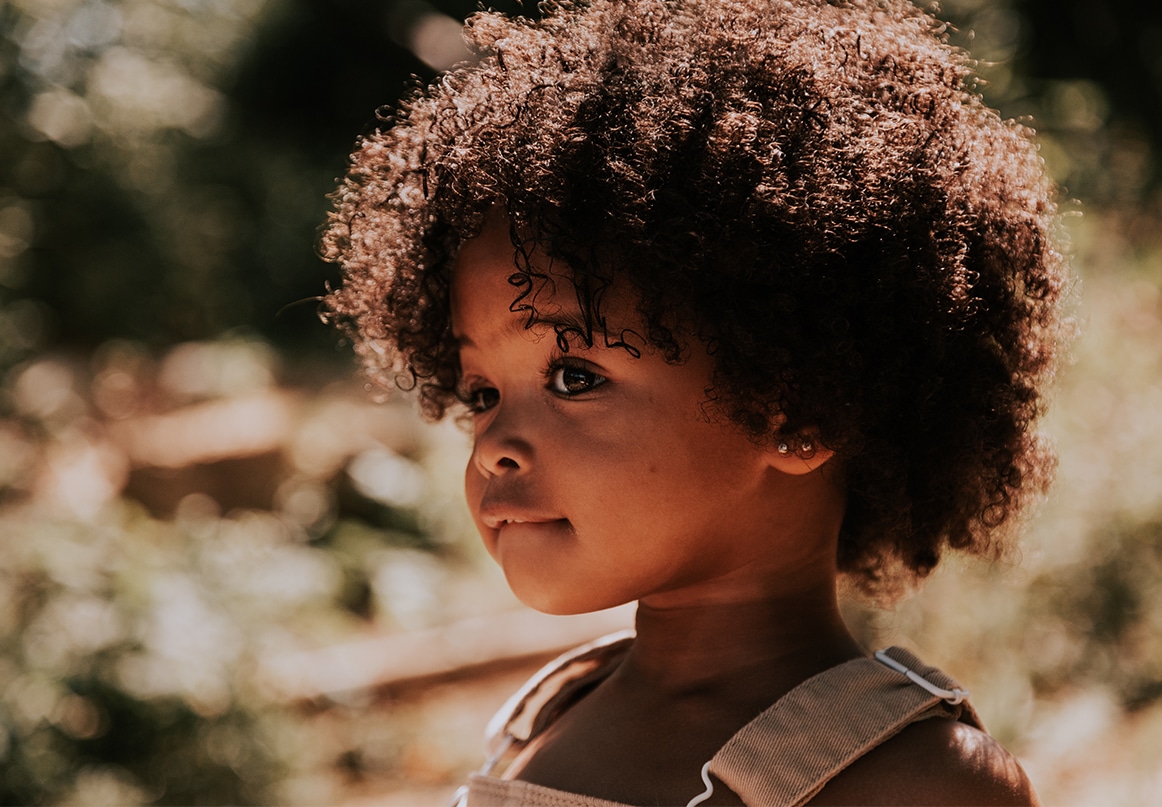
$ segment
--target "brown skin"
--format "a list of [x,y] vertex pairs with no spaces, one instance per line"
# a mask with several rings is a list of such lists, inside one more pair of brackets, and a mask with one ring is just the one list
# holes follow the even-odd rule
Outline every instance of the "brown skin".
[[[563,354],[548,324],[524,329],[525,315],[508,311],[515,290],[507,281],[514,269],[506,224],[498,219],[461,251],[452,283],[453,330],[460,343],[462,383],[473,408],[474,450],[466,471],[467,500],[487,549],[502,567],[512,589],[526,604],[549,613],[566,614],[598,610],[637,600],[659,609],[684,608],[696,601],[714,604],[781,592],[783,579],[818,564],[816,544],[834,542],[843,514],[843,489],[821,470],[831,453],[820,448],[809,460],[757,445],[733,423],[705,411],[713,361],[699,342],[684,363],[674,364],[643,343],[638,357],[620,347],[574,345]],[[564,278],[557,278],[558,296],[544,289],[537,304],[561,319],[575,314],[575,296]],[[612,327],[635,321],[631,297],[612,293],[605,306]]]
[[[566,713],[515,762],[511,774],[532,783],[629,804],[683,804],[702,790],[698,770],[730,736],[796,685],[822,670],[865,654],[842,623],[836,598],[837,548],[845,498],[839,464],[822,448],[807,458],[756,445],[728,420],[708,414],[704,404],[714,364],[701,343],[690,344],[688,360],[674,365],[642,343],[638,358],[621,348],[573,346],[562,356],[550,325],[523,328],[524,316],[511,312],[513,259],[507,220],[493,216],[480,236],[463,246],[453,272],[452,309],[466,395],[473,402],[474,450],[465,473],[468,502],[486,546],[524,602],[551,613],[576,613],[638,600],[637,639],[619,669]],[[987,736],[969,727],[933,720],[910,727],[840,775],[815,798],[817,804],[1032,804],[1036,800],[1016,761]],[[558,282],[538,297],[538,309],[566,319],[575,314],[575,295],[564,276],[546,260],[537,267]],[[634,298],[615,287],[606,302],[610,323],[634,322]],[[710,803],[739,803],[732,792],[719,786]]]
[[[736,732],[779,697],[815,673],[863,653],[844,640],[845,630],[825,616],[826,604],[793,599],[679,613],[638,612],[639,637],[626,661],[609,679],[567,713],[518,761],[512,776],[541,785],[627,804],[683,804],[703,789],[696,771]],[[842,771],[808,803],[812,805],[1038,805],[1030,782],[1016,759],[991,737],[966,724],[932,718],[910,726]],[[735,795],[719,782],[708,804],[741,804]],[[664,667],[643,670],[642,656]],[[796,625],[790,630],[771,630],[776,625]],[[823,632],[813,637],[810,628],[817,627]]]
[[910,725],[903,732],[858,760],[832,780],[809,804],[821,806],[826,805],[1038,805],[1039,801],[1026,775],[1015,758],[990,736],[966,724],[940,719],[931,719]]

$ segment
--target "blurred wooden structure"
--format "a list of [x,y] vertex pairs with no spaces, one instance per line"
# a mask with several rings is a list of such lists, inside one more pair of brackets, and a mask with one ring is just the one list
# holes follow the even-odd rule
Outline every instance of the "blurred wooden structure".
[[568,617],[555,617],[525,609],[478,617],[435,628],[350,641],[317,650],[291,653],[266,659],[258,671],[258,684],[284,701],[308,700],[388,687],[419,688],[451,679],[529,664],[533,659],[547,658],[601,635],[632,626],[634,610],[633,604],[600,612]]

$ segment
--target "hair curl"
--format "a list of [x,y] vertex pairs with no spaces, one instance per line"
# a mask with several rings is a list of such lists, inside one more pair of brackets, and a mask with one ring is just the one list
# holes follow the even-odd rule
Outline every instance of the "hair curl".
[[843,457],[849,499],[839,545],[839,566],[870,594],[928,574],[947,547],[992,557],[1005,547],[1001,526],[1049,481],[1053,457],[1034,430],[1062,330],[1058,304],[1065,281],[1054,196],[1028,129],[1000,119],[973,91],[972,61],[948,43],[938,22],[905,0],[618,0],[544,5],[539,22],[482,12],[469,19],[465,33],[482,58],[413,93],[379,130],[359,141],[321,238],[323,256],[344,268],[344,283],[325,298],[324,315],[345,323],[373,377],[419,388],[425,413],[439,418],[456,402],[459,367],[449,321],[449,271],[459,245],[478,232],[489,209],[500,205],[511,219],[517,264],[529,279],[528,251],[537,248],[570,266],[591,322],[600,322],[600,292],[614,276],[627,278],[638,291],[646,338],[678,362],[683,332],[692,321],[715,357],[713,403],[760,442],[808,430]]

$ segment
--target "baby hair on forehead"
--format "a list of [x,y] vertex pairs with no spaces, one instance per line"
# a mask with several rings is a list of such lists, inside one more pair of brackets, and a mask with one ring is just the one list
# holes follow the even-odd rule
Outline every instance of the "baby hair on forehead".
[[381,128],[358,143],[322,234],[322,254],[342,266],[344,281],[324,302],[324,315],[346,325],[372,377],[417,386],[424,412],[438,418],[457,404],[458,354],[450,323],[449,286],[457,250],[499,212],[509,223],[514,256],[513,307],[537,319],[538,255],[568,275],[577,295],[584,327],[558,337],[630,341],[602,331],[610,284],[627,284],[636,298],[641,340],[678,362],[691,334],[713,355],[712,403],[759,444],[777,445],[804,435],[835,452],[843,467],[848,500],[839,542],[839,568],[870,596],[886,597],[931,571],[948,548],[990,558],[1003,553],[1014,516],[1047,484],[1053,457],[1036,429],[1064,327],[1059,308],[1066,281],[1055,195],[1028,128],[1002,119],[980,100],[970,57],[948,43],[943,24],[906,0],[618,0],[544,4],[538,21],[481,12],[468,19],[466,35],[479,57],[406,98]]
[[[643,338],[629,327],[610,326],[603,301],[613,285],[613,279],[607,274],[596,272],[575,272],[558,262],[540,269],[536,268],[526,243],[518,233],[511,232],[510,236],[516,248],[514,263],[516,270],[507,280],[515,289],[515,296],[507,311],[524,315],[525,328],[529,329],[538,324],[548,325],[554,330],[558,349],[567,354],[572,343],[591,347],[599,342],[603,347],[622,349],[636,358],[642,353],[635,342],[641,343]],[[540,301],[547,297],[556,300],[572,298],[576,303],[578,311],[562,310],[560,302],[551,303],[546,311]],[[677,361],[680,355],[675,342],[666,355],[670,361]],[[504,216],[504,211],[494,211],[489,215]],[[674,342],[673,337],[667,337],[667,342]],[[569,273],[562,277],[561,270]]]

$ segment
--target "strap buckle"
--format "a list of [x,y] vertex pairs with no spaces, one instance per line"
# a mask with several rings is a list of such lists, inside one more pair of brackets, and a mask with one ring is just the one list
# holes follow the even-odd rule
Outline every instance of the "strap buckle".
[[936,696],[944,700],[951,705],[961,704],[971,693],[967,690],[956,688],[951,690],[942,688],[933,683],[899,662],[887,655],[885,651],[881,650],[874,653],[875,659],[890,668],[905,675],[910,681]]

